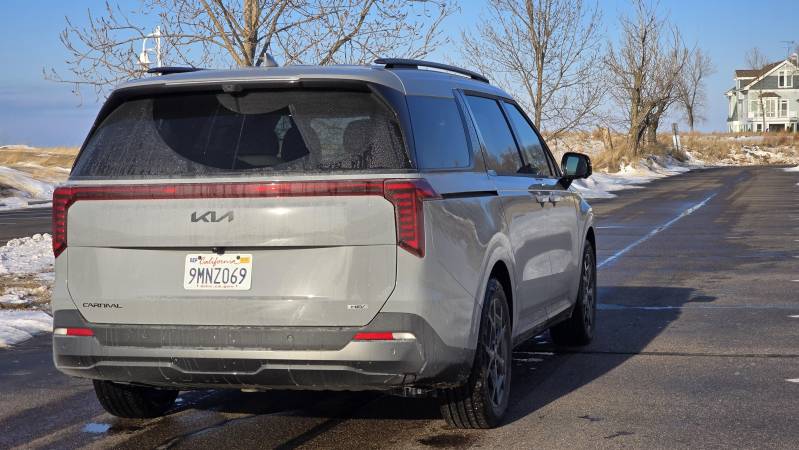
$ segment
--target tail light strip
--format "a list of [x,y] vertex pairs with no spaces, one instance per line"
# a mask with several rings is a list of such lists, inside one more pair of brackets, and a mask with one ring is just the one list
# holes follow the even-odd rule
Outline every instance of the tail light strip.
[[402,332],[357,332],[353,338],[354,341],[405,341],[414,340],[417,338],[412,333]]
[[378,180],[350,180],[253,183],[189,183],[146,185],[112,185],[60,187],[55,190],[53,198],[53,250],[56,257],[67,248],[67,214],[71,205],[78,201],[99,200],[140,200],[173,199],[301,197],[322,196],[382,196],[394,205],[398,245],[418,257],[424,257],[424,227],[423,200],[441,198],[424,179],[382,179]]

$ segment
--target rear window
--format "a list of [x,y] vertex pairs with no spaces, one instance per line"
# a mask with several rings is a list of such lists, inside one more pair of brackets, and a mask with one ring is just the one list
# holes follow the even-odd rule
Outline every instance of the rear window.
[[297,172],[303,173],[412,169],[395,114],[380,100],[369,92],[317,91],[253,91],[242,94],[202,93],[171,95],[134,99],[124,102],[105,118],[89,139],[72,171],[72,179],[113,177],[134,178],[185,177],[250,173]]

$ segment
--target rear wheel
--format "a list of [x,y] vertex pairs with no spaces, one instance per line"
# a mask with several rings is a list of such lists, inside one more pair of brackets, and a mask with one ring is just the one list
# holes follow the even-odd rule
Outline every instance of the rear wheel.
[[488,284],[481,319],[480,333],[472,372],[467,383],[459,387],[441,391],[441,413],[447,423],[454,428],[492,428],[498,425],[504,415],[508,405],[511,374],[511,324],[507,300],[502,285],[493,277]]
[[588,345],[594,336],[596,321],[596,303],[597,299],[596,278],[596,265],[593,246],[590,241],[586,241],[583,254],[581,272],[580,284],[576,303],[569,319],[554,326],[549,330],[554,342],[559,345],[569,346]]
[[163,416],[172,406],[178,394],[178,390],[164,390],[147,387],[123,384],[100,380],[94,380],[95,393],[102,407],[109,413],[117,417],[130,418],[150,418]]

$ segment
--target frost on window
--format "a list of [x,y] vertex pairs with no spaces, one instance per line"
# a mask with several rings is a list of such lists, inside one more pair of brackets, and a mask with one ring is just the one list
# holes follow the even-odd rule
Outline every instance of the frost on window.
[[107,177],[155,178],[160,177],[187,177],[216,174],[289,172],[310,173],[342,171],[401,170],[412,168],[394,113],[369,92],[286,91],[255,91],[239,95],[208,93],[177,94],[130,100],[122,104],[106,117],[90,138],[72,173],[73,179]]

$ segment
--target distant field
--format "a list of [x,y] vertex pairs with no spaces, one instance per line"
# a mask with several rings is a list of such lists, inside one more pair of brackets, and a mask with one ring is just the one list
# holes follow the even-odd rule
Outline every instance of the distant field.
[[77,147],[57,147],[41,148],[19,147],[0,147],[0,165],[26,173],[39,180],[50,182],[59,182],[65,179],[79,150]]

